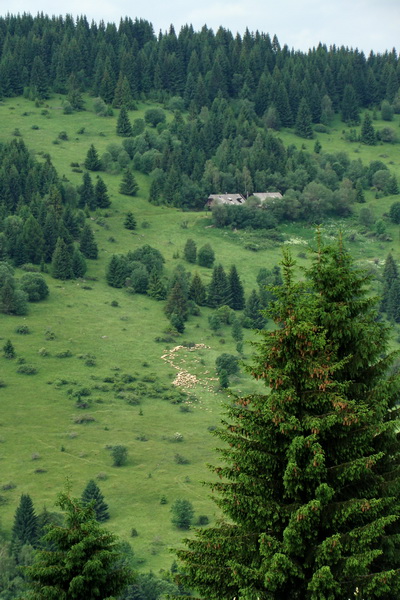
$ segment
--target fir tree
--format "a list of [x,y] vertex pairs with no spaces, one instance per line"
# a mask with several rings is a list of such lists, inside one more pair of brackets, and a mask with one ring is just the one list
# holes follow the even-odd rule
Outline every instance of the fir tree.
[[295,127],[295,131],[298,136],[305,138],[313,138],[312,121],[311,115],[307,101],[304,97],[300,103],[296,119]]
[[135,217],[132,212],[129,211],[126,215],[124,222],[124,227],[129,230],[135,230],[137,226],[137,222]]
[[84,257],[82,253],[78,249],[74,249],[72,257],[72,270],[75,278],[82,278],[85,274],[87,270],[87,265]]
[[91,504],[91,505],[95,512],[97,522],[104,522],[110,518],[108,510],[108,506],[104,500],[104,497],[100,490],[100,489],[94,480],[90,480],[86,486],[82,494],[81,499],[84,506]]
[[256,290],[253,289],[248,298],[245,307],[243,315],[245,319],[244,320],[244,326],[250,328],[260,329],[264,327],[266,320],[265,316],[263,315],[261,302]]
[[22,546],[29,543],[32,547],[36,546],[38,539],[38,528],[37,517],[35,513],[32,500],[30,496],[26,494],[22,494],[20,500],[19,506],[18,506],[14,516],[14,521],[12,531],[12,553],[17,556]]
[[167,296],[167,291],[165,286],[157,270],[153,270],[150,274],[147,291],[148,296],[153,298],[158,301],[165,300]]
[[383,273],[383,291],[381,301],[380,310],[385,313],[388,309],[388,301],[390,293],[390,290],[394,282],[399,279],[399,273],[397,265],[391,253],[389,253],[385,261]]
[[360,120],[359,113],[359,104],[356,93],[353,86],[351,84],[347,84],[344,90],[341,108],[342,112],[342,120],[349,124],[358,124]]
[[71,499],[66,493],[59,496],[58,504],[65,512],[65,524],[61,526],[52,525],[43,540],[52,548],[38,552],[33,565],[26,569],[32,588],[31,600],[50,600],[56,598],[67,600],[82,598],[89,600],[104,600],[113,596],[118,596],[132,579],[132,573],[124,564],[115,536],[104,530],[96,520],[92,507],[84,506],[76,499]]
[[68,246],[62,238],[58,238],[56,246],[53,255],[52,259],[51,272],[53,277],[57,279],[66,280],[71,279],[75,276],[72,267],[72,254],[69,250]]
[[198,306],[204,306],[206,303],[206,289],[203,283],[199,274],[195,273],[192,279],[189,289],[188,295],[189,299],[194,301]]
[[111,287],[122,288],[125,284],[126,280],[129,275],[129,270],[126,258],[123,256],[113,255],[108,265],[106,274],[106,278],[107,282]]
[[207,305],[211,307],[216,308],[225,305],[230,305],[231,298],[230,295],[230,286],[224,269],[222,265],[218,265],[213,268],[212,278],[207,290]]
[[130,196],[134,196],[137,194],[139,187],[133,174],[129,169],[126,169],[122,180],[119,188],[119,192],[124,195]]
[[244,291],[243,286],[241,282],[235,265],[232,266],[228,275],[228,279],[230,299],[229,305],[232,309],[237,310],[241,310],[245,307]]
[[8,359],[11,359],[15,358],[16,354],[14,346],[11,341],[11,340],[8,339],[4,345],[3,348],[3,356]]
[[90,175],[87,171],[83,176],[83,181],[81,185],[78,190],[79,197],[78,202],[78,207],[84,209],[87,205],[89,208],[94,206],[95,202],[95,194],[94,189]]
[[30,262],[39,265],[43,258],[44,244],[44,238],[42,230],[38,222],[33,215],[30,215],[24,224],[22,233],[25,253],[27,262]]
[[186,242],[184,248],[184,257],[187,262],[192,263],[196,263],[197,255],[197,248],[196,244],[193,240],[189,238]]
[[361,130],[361,142],[367,145],[376,145],[377,141],[377,138],[375,130],[373,126],[371,117],[369,112],[366,112],[365,116],[362,123]]
[[80,244],[79,248],[84,257],[90,259],[98,259],[98,249],[97,244],[95,240],[93,232],[89,224],[85,224],[82,230],[80,238]]
[[[99,175],[94,188],[94,203],[95,207],[103,208],[107,208],[111,206],[111,202],[108,194],[108,190],[106,185],[103,180]],[[89,205],[90,209],[92,207]]]
[[186,567],[180,581],[198,590],[210,600],[230,600],[235,597],[302,600],[306,598],[340,600],[358,595],[362,598],[391,600],[400,593],[399,515],[398,508],[400,442],[398,432],[399,424],[394,406],[399,388],[399,375],[387,380],[385,374],[392,359],[380,355],[387,345],[388,333],[378,321],[365,287],[365,276],[356,271],[349,256],[339,247],[331,249],[319,247],[309,275],[311,285],[294,284],[293,262],[288,255],[284,260],[284,285],[274,291],[277,296],[270,313],[277,326],[275,330],[263,333],[252,373],[270,388],[270,392],[237,399],[228,409],[228,416],[218,434],[226,446],[223,451],[224,464],[213,469],[222,480],[211,486],[227,519],[186,541],[187,549],[178,552]]
[[389,291],[387,303],[387,317],[397,323],[400,323],[400,279],[395,279],[392,284]]
[[133,134],[132,127],[129,118],[127,110],[125,106],[122,106],[118,117],[116,131],[117,135],[124,137],[131,137]]
[[166,315],[170,318],[172,314],[177,314],[183,321],[187,320],[188,316],[188,303],[187,294],[184,285],[180,279],[178,279],[170,291],[168,295],[166,305],[164,309]]
[[89,170],[90,171],[97,171],[101,170],[101,162],[96,149],[94,145],[92,143],[87,153],[86,158],[84,164],[85,168]]

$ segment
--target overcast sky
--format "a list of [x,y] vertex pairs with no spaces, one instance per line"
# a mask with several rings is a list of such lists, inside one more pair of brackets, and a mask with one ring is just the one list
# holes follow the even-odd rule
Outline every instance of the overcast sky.
[[83,14],[90,20],[119,23],[120,18],[125,16],[142,18],[151,22],[156,33],[167,30],[172,22],[177,33],[183,24],[192,24],[197,31],[205,24],[216,31],[220,25],[234,33],[243,33],[247,26],[251,32],[255,30],[277,36],[282,47],[285,43],[291,48],[305,51],[321,42],[330,45],[356,47],[368,54],[372,50],[376,53],[395,48],[400,51],[400,0],[187,0],[151,0],[135,3],[130,0],[70,0],[64,3],[64,9],[60,11],[60,4],[51,0],[0,0],[0,15],[28,12],[35,15],[39,12],[52,15],[69,13],[75,16]]

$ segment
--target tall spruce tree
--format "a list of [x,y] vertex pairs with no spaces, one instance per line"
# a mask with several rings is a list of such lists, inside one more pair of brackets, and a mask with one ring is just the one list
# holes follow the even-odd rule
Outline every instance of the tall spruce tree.
[[193,276],[189,289],[189,299],[194,301],[198,306],[204,306],[206,303],[206,289],[203,283],[199,274],[195,273]]
[[230,293],[230,300],[229,305],[232,309],[237,310],[241,310],[245,307],[244,290],[242,284],[235,265],[231,266],[228,276],[228,281]]
[[[106,185],[102,178],[98,175],[96,183],[94,187],[94,208],[98,207],[101,208],[108,208],[111,204],[110,198],[108,194],[108,190]],[[93,208],[90,206],[89,204],[89,208]]]
[[51,268],[51,272],[53,277],[57,279],[65,280],[74,278],[74,274],[72,266],[72,257],[73,249],[71,253],[68,246],[62,238],[58,238],[56,246],[53,254]]
[[123,137],[131,137],[133,134],[132,126],[131,125],[126,107],[122,106],[119,114],[117,122],[116,131],[117,135]]
[[243,315],[245,317],[243,325],[248,328],[260,329],[264,327],[266,320],[263,311],[263,307],[259,296],[254,288],[250,294],[246,302]]
[[80,244],[79,249],[85,258],[92,259],[97,259],[98,255],[98,249],[97,244],[95,240],[93,232],[89,224],[85,224],[82,230],[80,237]]
[[369,112],[366,112],[361,127],[361,137],[360,135],[361,142],[367,145],[376,145],[377,141],[377,138],[375,130],[373,126],[371,117]]
[[87,153],[86,158],[84,164],[85,168],[89,170],[90,171],[97,171],[101,170],[101,162],[96,149],[94,145],[92,143]]
[[124,195],[130,196],[134,196],[137,194],[139,187],[133,174],[129,169],[126,169],[122,180],[119,188],[119,192]]
[[382,312],[386,312],[388,308],[388,301],[390,293],[390,290],[394,282],[399,279],[399,273],[397,264],[394,259],[392,254],[390,252],[386,258],[383,273],[383,291],[381,300],[380,309]]
[[197,255],[197,247],[195,242],[193,239],[189,238],[186,242],[184,248],[184,254],[185,260],[189,262],[190,263],[196,263]]
[[207,294],[207,305],[214,308],[217,308],[224,305],[230,305],[231,298],[229,282],[222,264],[218,264],[213,269],[211,281],[208,287]]
[[34,564],[26,569],[32,588],[31,600],[51,600],[57,598],[64,600],[73,600],[79,598],[87,600],[103,600],[119,594],[133,578],[132,573],[125,565],[119,550],[116,537],[102,528],[95,518],[95,513],[91,507],[85,506],[78,500],[72,499],[66,494],[61,494],[58,501],[58,506],[65,511],[65,524],[61,526],[51,525],[44,539],[49,547],[37,553]]
[[18,555],[19,552],[23,545],[29,544],[34,547],[36,546],[38,539],[38,524],[31,497],[27,494],[22,494],[14,516],[14,521],[12,531],[12,538],[11,547],[13,555]]
[[110,517],[108,510],[108,504],[104,501],[104,497],[99,487],[94,480],[90,480],[86,486],[82,494],[81,498],[83,505],[87,505],[93,502],[92,506],[95,512],[97,522],[103,522],[109,519]]
[[400,448],[398,410],[394,406],[399,389],[399,376],[385,377],[391,358],[382,356],[388,341],[387,329],[377,321],[371,298],[365,285],[365,275],[356,270],[349,255],[339,246],[335,248],[318,248],[306,285],[294,282],[293,262],[287,254],[283,261],[284,285],[274,290],[276,297],[270,313],[277,326],[273,331],[263,332],[252,374],[263,381],[271,392],[239,398],[228,407],[228,417],[217,435],[228,446],[222,450],[224,465],[212,469],[222,479],[211,486],[227,519],[186,541],[187,549],[177,552],[186,567],[182,580],[211,600],[230,600],[234,598],[281,600],[341,600],[353,597],[390,600],[400,594],[400,525],[399,520]]
[[296,118],[295,129],[296,134],[304,138],[313,138],[312,119],[310,110],[306,99],[304,97],[300,103]]

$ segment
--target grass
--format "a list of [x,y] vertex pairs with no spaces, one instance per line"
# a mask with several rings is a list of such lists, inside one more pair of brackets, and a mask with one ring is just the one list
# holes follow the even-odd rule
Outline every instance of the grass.
[[[213,449],[218,443],[209,431],[218,426],[229,393],[219,391],[214,359],[222,352],[236,353],[229,326],[218,337],[208,328],[209,309],[202,309],[200,317],[191,317],[183,335],[169,342],[157,342],[155,338],[165,338],[166,321],[162,303],[107,286],[103,275],[110,257],[148,243],[161,251],[165,258],[168,273],[181,261],[186,240],[191,236],[199,247],[209,242],[215,251],[217,261],[227,269],[235,263],[248,294],[255,286],[259,267],[271,267],[280,261],[281,247],[267,243],[262,233],[218,230],[211,227],[211,216],[208,212],[190,213],[147,203],[149,179],[138,173],[139,194],[135,199],[118,194],[121,176],[101,173],[112,199],[112,207],[90,215],[99,248],[99,260],[90,261],[86,281],[59,282],[46,275],[51,294],[47,301],[31,305],[28,317],[0,316],[1,346],[11,338],[18,356],[13,361],[0,357],[1,377],[7,386],[0,390],[3,402],[0,423],[0,449],[2,464],[0,486],[16,485],[0,492],[5,501],[0,510],[3,527],[9,531],[21,493],[30,493],[38,512],[45,506],[51,511],[57,494],[69,480],[73,494],[80,495],[91,477],[97,480],[111,511],[108,528],[132,543],[139,568],[156,570],[169,567],[173,559],[170,548],[179,545],[184,534],[171,524],[170,508],[176,498],[190,499],[197,515],[207,515],[213,524],[219,513],[200,481],[213,479],[205,464],[219,460]],[[56,96],[40,107],[20,97],[0,102],[1,141],[10,139],[18,129],[28,147],[40,157],[48,152],[59,174],[77,187],[83,175],[72,171],[71,162],[83,163],[91,143],[101,155],[110,143],[122,143],[115,133],[117,112],[110,118],[97,117],[91,109],[94,99],[86,98],[87,111],[64,116],[61,97]],[[319,135],[323,150],[342,151],[366,161],[378,156],[400,176],[400,146],[363,147],[343,140],[341,123],[335,122],[330,135]],[[356,258],[365,264],[384,259],[390,250],[399,259],[399,228],[388,222],[387,229],[394,241],[389,243],[361,236],[349,245]],[[307,263],[304,252],[314,237],[314,228],[290,224],[281,227],[300,266]],[[180,370],[196,376],[198,383],[186,389],[187,412],[164,398]],[[328,239],[342,229],[345,236],[358,227],[355,219],[324,223],[323,233]],[[242,371],[240,377],[230,380],[235,393],[248,393],[260,387]],[[128,447],[128,465],[113,468],[110,448],[118,443]],[[385,214],[396,197],[375,199],[370,194],[366,199],[378,218]],[[126,211],[133,211],[139,226],[133,233],[123,228]],[[37,375],[17,374],[20,359],[37,368]],[[184,263],[187,270],[198,271],[206,283],[211,279],[211,270]],[[85,387],[91,394],[82,398],[90,405],[85,409],[76,407],[77,393]],[[184,341],[207,346],[193,350],[182,348],[171,354],[170,350]],[[286,143],[304,144],[290,132],[278,132]],[[131,111],[131,119],[142,117],[148,105],[140,104],[137,111]],[[244,248],[250,241],[266,248],[255,253]],[[26,324],[32,333],[22,336],[14,330]],[[137,380],[121,385],[123,373]],[[126,397],[139,396],[140,404],[129,404]],[[171,441],[177,431],[183,435],[184,442]],[[187,462],[179,465],[174,458],[178,452]],[[58,140],[59,132],[66,131],[69,140]],[[86,423],[76,423],[82,416],[95,419]],[[315,140],[305,141],[305,148],[312,150]],[[255,338],[252,332],[245,331],[247,343]],[[245,351],[249,362],[252,348],[245,343]],[[137,529],[139,536],[131,538],[131,529]],[[168,504],[159,503],[164,494]]]

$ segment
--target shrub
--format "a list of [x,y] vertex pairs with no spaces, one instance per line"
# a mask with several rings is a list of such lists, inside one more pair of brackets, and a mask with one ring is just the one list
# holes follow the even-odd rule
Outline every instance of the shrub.
[[197,520],[197,525],[202,526],[206,525],[209,523],[209,519],[207,515],[199,515],[198,519]]
[[189,464],[190,462],[189,460],[180,454],[178,453],[177,452],[174,456],[174,459],[177,464]]
[[33,375],[37,373],[37,368],[31,365],[26,364],[22,364],[17,370],[17,374]]
[[21,289],[27,294],[29,302],[36,302],[45,299],[49,294],[49,289],[45,280],[40,273],[25,273],[21,278],[19,282]]
[[125,465],[128,459],[128,450],[125,446],[121,445],[117,445],[113,447],[111,451],[112,455],[113,461],[113,466],[118,467]]
[[238,359],[235,355],[224,353],[217,357],[216,362],[216,369],[218,374],[222,371],[226,371],[227,375],[236,374],[239,370]]
[[177,499],[171,508],[172,518],[172,522],[177,528],[186,530],[189,529],[192,523],[194,515],[194,510],[191,502],[187,500],[181,499]]
[[21,325],[16,327],[15,331],[17,334],[24,335],[30,334],[31,332],[28,326],[26,325]]

